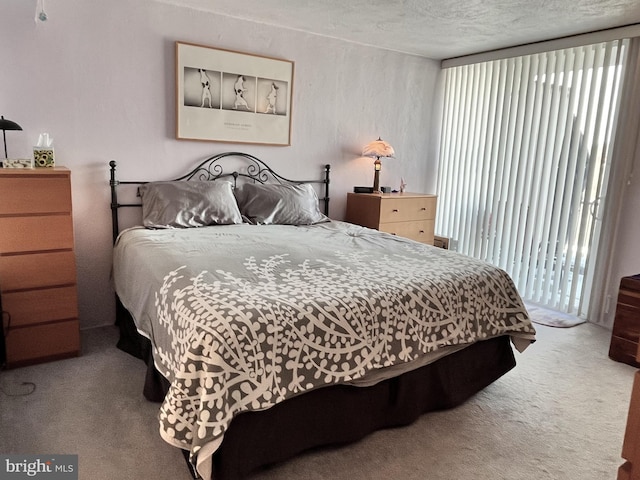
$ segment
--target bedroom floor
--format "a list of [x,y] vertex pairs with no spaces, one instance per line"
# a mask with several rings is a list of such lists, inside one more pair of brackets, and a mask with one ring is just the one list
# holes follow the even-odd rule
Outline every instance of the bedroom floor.
[[[285,463],[256,473],[249,480],[338,479],[352,480],[381,479],[449,480],[453,479],[600,480],[617,476],[628,405],[635,368],[607,359],[610,332],[593,324],[584,324],[567,330],[537,325],[538,341],[522,354],[516,354],[517,368],[456,409],[426,414],[411,426],[378,432],[352,445],[313,451]],[[83,355],[78,358],[0,372],[0,453],[79,454],[79,479],[102,480],[132,479],[187,480],[191,479],[180,453],[160,439],[156,417],[158,405],[145,401],[141,392],[145,370],[144,363],[116,349],[117,333],[114,326],[82,331]],[[29,395],[22,395],[32,388],[22,382],[33,382],[37,388]]]

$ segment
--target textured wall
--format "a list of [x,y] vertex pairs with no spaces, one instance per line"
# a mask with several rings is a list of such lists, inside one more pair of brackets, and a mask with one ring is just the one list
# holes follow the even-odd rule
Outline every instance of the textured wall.
[[605,285],[605,290],[602,312],[598,318],[595,313],[589,320],[600,324],[611,330],[613,326],[621,277],[640,274],[640,217],[639,213],[640,209],[640,151],[636,151],[634,160],[633,173],[625,187],[615,244],[611,247],[613,251],[609,276]]
[[[333,175],[331,217],[341,219],[344,214],[346,192],[356,185],[372,184],[372,161],[358,157],[363,145],[380,135],[395,147],[398,159],[385,162],[380,183],[397,187],[402,175],[412,191],[431,192],[435,191],[439,65],[435,61],[357,45],[331,39],[142,0],[69,0],[47,3],[48,22],[34,24],[35,1],[3,0],[0,4],[0,57],[3,69],[0,79],[0,113],[22,125],[24,132],[8,132],[9,155],[13,157],[28,156],[39,132],[48,132],[54,138],[57,163],[71,168],[72,176],[81,324],[84,328],[113,322],[113,299],[109,281],[111,258],[110,219],[107,161],[117,159],[122,179],[160,179],[178,175],[207,155],[230,150],[241,150],[261,157],[292,178],[308,178],[318,176],[322,164],[331,162]],[[178,40],[294,60],[295,64],[292,141],[291,147],[252,146],[174,140],[174,42]]]

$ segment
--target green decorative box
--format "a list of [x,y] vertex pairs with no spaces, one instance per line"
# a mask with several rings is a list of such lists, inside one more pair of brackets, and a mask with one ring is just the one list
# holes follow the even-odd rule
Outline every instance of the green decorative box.
[[34,167],[39,168],[54,167],[55,165],[54,149],[51,147],[34,147],[33,151],[34,153]]

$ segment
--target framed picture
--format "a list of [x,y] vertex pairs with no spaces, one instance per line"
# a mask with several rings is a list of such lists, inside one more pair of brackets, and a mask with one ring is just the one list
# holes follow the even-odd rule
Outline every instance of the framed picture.
[[202,140],[236,143],[252,143],[287,146],[291,144],[291,124],[294,63],[290,61],[176,41],[176,106],[177,116],[176,135],[177,139]]

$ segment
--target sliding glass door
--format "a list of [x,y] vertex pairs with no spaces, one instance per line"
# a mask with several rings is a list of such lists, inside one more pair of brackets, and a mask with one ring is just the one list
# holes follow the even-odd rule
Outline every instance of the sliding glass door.
[[512,277],[525,300],[582,316],[586,316],[601,225],[601,216],[607,196],[606,190],[619,102],[619,93],[628,43],[622,40],[445,69],[445,93],[438,179],[439,202],[436,233],[451,238],[460,252],[485,260],[506,270]]

